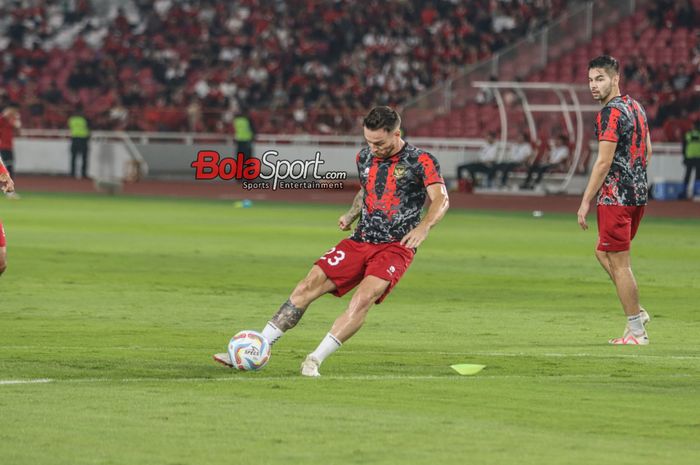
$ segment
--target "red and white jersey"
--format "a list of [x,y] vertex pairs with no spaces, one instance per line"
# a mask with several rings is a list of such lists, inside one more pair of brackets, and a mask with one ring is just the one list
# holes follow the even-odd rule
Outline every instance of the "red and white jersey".
[[383,243],[400,241],[407,233],[419,224],[421,212],[427,196],[427,186],[437,183],[444,183],[438,161],[429,153],[406,143],[399,152],[389,158],[380,158],[375,156],[368,147],[361,150],[357,156],[357,165],[361,184],[365,192],[360,220],[354,233],[351,238],[360,242]]
[[599,205],[642,206],[647,204],[648,196],[647,171],[647,149],[646,142],[649,131],[646,114],[642,106],[635,100],[627,95],[613,98],[597,115],[595,133],[599,141],[608,141],[617,143],[612,164],[601,188],[597,203]]

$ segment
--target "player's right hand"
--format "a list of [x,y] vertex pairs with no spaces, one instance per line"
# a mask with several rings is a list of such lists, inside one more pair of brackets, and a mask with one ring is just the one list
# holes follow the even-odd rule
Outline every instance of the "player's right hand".
[[584,230],[588,229],[586,218],[590,207],[588,203],[582,202],[579,209],[577,213],[577,217],[579,226]]
[[7,174],[2,173],[4,174],[0,174],[0,183],[2,191],[7,193],[8,192],[13,192],[14,190],[14,183],[10,176]]
[[340,230],[345,231],[350,230],[354,219],[349,217],[346,215],[341,215],[338,221],[338,225]]

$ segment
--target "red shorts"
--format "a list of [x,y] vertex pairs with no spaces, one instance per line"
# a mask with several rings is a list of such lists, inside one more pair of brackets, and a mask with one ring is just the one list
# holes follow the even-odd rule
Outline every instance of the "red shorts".
[[610,206],[598,205],[597,210],[598,227],[599,235],[598,250],[612,252],[629,250],[631,242],[636,234],[645,210],[645,206]]
[[1,222],[0,223],[0,247],[5,247],[6,245],[6,238],[3,226]]
[[376,302],[377,304],[381,303],[399,281],[412,262],[415,252],[397,242],[382,244],[375,244],[360,242],[349,239],[344,239],[315,262],[335,285],[337,289],[332,293],[339,297],[344,295],[360,283],[364,277],[371,275],[390,282],[389,286]]

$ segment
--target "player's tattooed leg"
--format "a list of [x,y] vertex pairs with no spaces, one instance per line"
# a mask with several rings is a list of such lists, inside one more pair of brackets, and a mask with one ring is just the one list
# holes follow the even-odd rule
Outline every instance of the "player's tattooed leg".
[[304,308],[297,307],[288,299],[280,308],[270,321],[273,324],[282,331],[285,332],[295,326],[299,322],[303,315],[305,310]]

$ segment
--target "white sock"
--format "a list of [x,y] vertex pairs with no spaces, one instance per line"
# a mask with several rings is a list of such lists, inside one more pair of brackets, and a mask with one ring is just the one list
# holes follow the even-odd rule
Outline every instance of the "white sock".
[[627,317],[628,321],[628,326],[633,335],[640,336],[644,334],[645,332],[641,316],[641,312],[636,315]]
[[280,339],[285,333],[270,322],[268,322],[262,332],[263,335],[272,346],[278,339]]
[[322,362],[329,356],[341,347],[342,343],[330,333],[327,334],[316,349],[310,355]]

